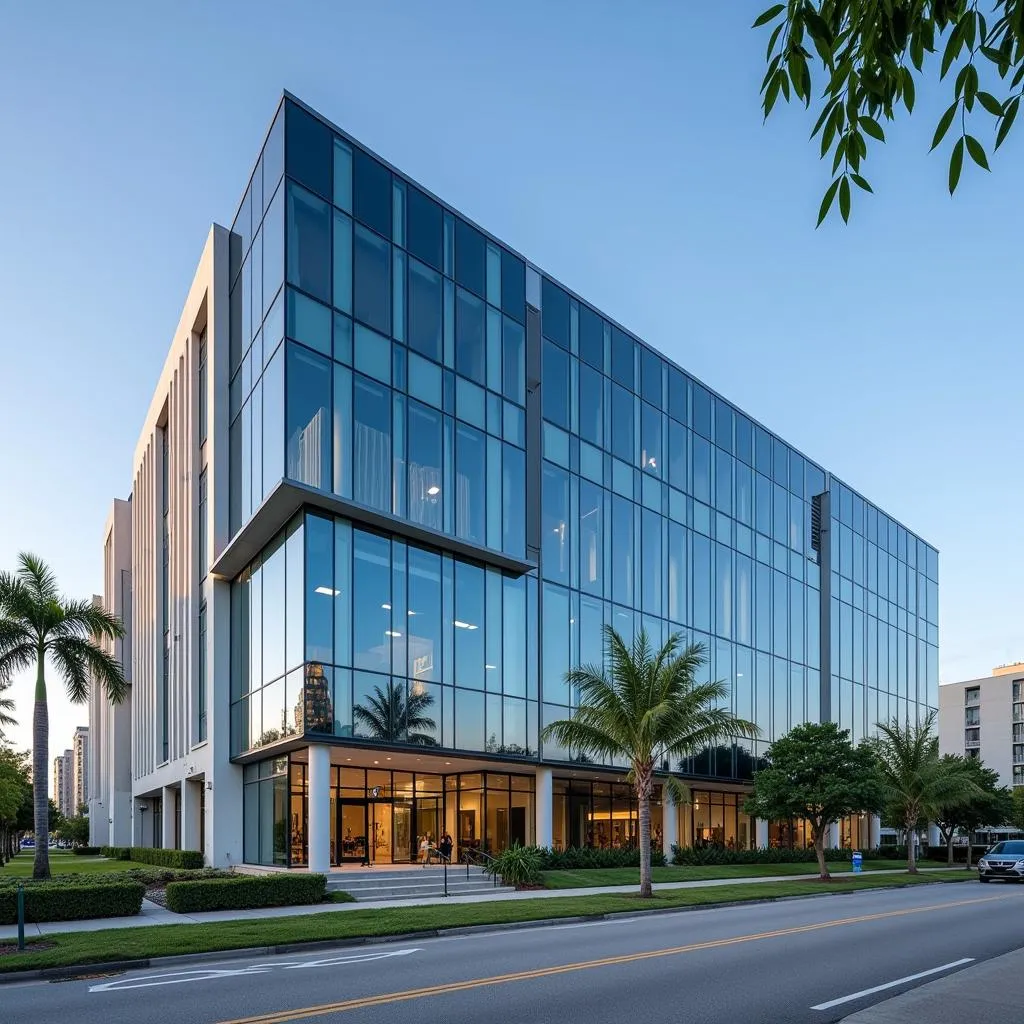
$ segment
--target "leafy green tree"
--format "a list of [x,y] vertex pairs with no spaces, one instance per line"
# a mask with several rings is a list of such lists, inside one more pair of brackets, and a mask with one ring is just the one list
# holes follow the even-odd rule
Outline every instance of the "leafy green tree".
[[438,741],[430,733],[436,730],[436,722],[426,714],[434,702],[434,696],[427,690],[418,692],[413,688],[406,697],[406,684],[390,681],[383,688],[375,685],[373,694],[353,708],[354,720],[365,730],[363,734],[384,742],[399,742],[422,746],[436,746]]
[[1016,830],[1024,831],[1024,786],[1017,786],[1013,788],[1011,814],[1009,821]]
[[[976,0],[791,0],[772,5],[755,20],[754,27],[769,30],[766,73],[760,90],[766,120],[780,97],[815,106],[816,120],[811,137],[820,136],[821,159],[831,157],[833,178],[819,207],[819,225],[838,198],[840,215],[847,222],[851,204],[851,184],[870,193],[872,189],[862,172],[871,142],[885,143],[882,121],[894,122],[902,105],[909,115],[914,108],[918,82],[951,79],[951,102],[937,122],[931,149],[938,147],[953,129],[947,184],[951,195],[960,181],[965,154],[981,169],[990,170],[985,146],[979,137],[992,132],[992,150],[1001,147],[1017,116],[1024,84],[1024,5],[1018,0],[992,0],[984,6]],[[927,55],[942,53],[939,60],[926,60]]]
[[65,842],[69,842],[74,846],[88,846],[89,834],[89,818],[81,813],[73,817],[65,818],[59,830],[59,838]]
[[915,845],[911,835],[921,822],[935,817],[942,805],[976,796],[978,791],[973,781],[963,773],[942,762],[939,755],[937,738],[934,733],[935,713],[931,711],[922,723],[902,724],[895,716],[890,722],[877,724],[877,736],[870,742],[878,763],[883,786],[883,805],[886,809],[886,817],[906,831],[908,872],[917,873]]
[[[628,778],[636,790],[638,800],[640,853],[640,896],[651,897],[651,831],[650,806],[656,768],[667,760],[691,756],[707,746],[732,737],[757,737],[757,726],[735,716],[722,705],[728,703],[729,691],[725,682],[698,682],[695,676],[706,659],[701,644],[684,646],[676,633],[656,652],[644,630],[636,635],[630,648],[612,626],[604,626],[605,661],[608,667],[583,665],[568,672],[565,680],[579,694],[579,705],[571,718],[548,724],[542,736],[591,757],[624,760],[630,765]],[[676,778],[668,776],[663,784],[667,798],[677,801],[685,798],[685,790]]]
[[947,849],[947,865],[952,866],[954,862],[954,838],[959,833],[967,834],[967,870],[971,869],[971,837],[974,831],[984,826],[1000,826],[1010,821],[1013,811],[1013,796],[1008,788],[1000,785],[998,772],[985,767],[981,760],[957,755],[943,755],[939,761],[950,773],[961,773],[973,782],[976,792],[967,792],[943,802],[937,809],[933,818]]
[[75,704],[87,701],[91,679],[102,688],[113,703],[121,703],[129,689],[118,663],[99,643],[123,636],[124,630],[120,620],[89,600],[75,600],[61,596],[54,574],[42,560],[28,553],[20,554],[17,571],[0,573],[0,680],[9,681],[16,672],[36,668],[33,720],[33,757],[32,776],[34,799],[35,855],[33,878],[50,877],[48,853],[49,814],[48,809],[48,714],[46,668],[49,664],[63,679],[68,698]]
[[31,800],[31,785],[27,755],[23,753],[19,753],[8,747],[0,745],[0,866],[16,854],[19,831],[19,812],[26,799]]
[[800,724],[771,744],[766,756],[766,766],[754,775],[752,793],[745,805],[746,814],[766,820],[804,818],[810,826],[821,879],[830,878],[825,858],[825,843],[830,826],[852,814],[879,810],[884,796],[873,753],[867,745],[853,746],[848,730],[839,728],[834,722]]

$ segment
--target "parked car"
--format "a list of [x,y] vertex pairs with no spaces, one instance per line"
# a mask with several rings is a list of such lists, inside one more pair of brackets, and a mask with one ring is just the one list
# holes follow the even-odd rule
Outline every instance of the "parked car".
[[986,883],[994,879],[1018,881],[1024,880],[1024,840],[1010,840],[997,843],[978,861],[979,881]]
[[20,845],[20,849],[29,849],[35,847],[35,841],[33,837],[26,837],[21,840]]

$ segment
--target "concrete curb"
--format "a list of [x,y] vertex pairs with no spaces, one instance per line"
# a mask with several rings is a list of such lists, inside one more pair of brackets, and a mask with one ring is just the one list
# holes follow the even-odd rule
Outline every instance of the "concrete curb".
[[838,897],[919,887],[923,884],[951,884],[937,880],[929,883],[908,883],[851,890],[844,892],[823,892],[745,900],[735,900],[674,907],[656,907],[649,910],[632,910],[487,924],[448,927],[381,936],[360,936],[343,939],[315,940],[268,946],[227,949],[198,953],[120,961],[99,962],[23,971],[0,972],[0,986],[25,982],[72,980],[76,978],[123,973],[128,971],[163,968],[221,960],[243,959],[422,940],[450,936],[458,936],[637,918],[650,916]]

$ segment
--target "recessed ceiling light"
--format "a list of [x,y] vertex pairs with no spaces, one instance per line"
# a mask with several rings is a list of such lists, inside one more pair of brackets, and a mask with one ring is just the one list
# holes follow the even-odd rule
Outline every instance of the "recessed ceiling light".
[[379,760],[374,760],[373,763],[375,764],[379,764]]
[[440,487],[437,485],[432,485],[428,488],[426,493],[430,496],[435,496],[440,493]]
[[391,757],[387,757],[386,760],[389,761],[393,759]]
[[407,613],[408,616],[413,616],[417,614],[418,613],[412,610],[408,610]]
[[333,597],[338,595],[341,591],[325,586],[319,586],[315,588],[315,593]]
[[470,630],[474,630],[478,628],[476,624],[472,624],[459,620],[454,620],[454,626],[458,628]]
[[498,666],[491,664],[485,664],[485,670],[495,670]]
[[386,630],[385,635],[398,638],[402,635],[400,632],[391,630]]
[[350,757],[346,759],[346,760],[350,762],[353,759]]
[[381,608],[385,610],[391,610],[391,604],[389,603],[381,603]]
[[450,765],[451,763],[450,761],[446,761],[445,764],[446,765]]

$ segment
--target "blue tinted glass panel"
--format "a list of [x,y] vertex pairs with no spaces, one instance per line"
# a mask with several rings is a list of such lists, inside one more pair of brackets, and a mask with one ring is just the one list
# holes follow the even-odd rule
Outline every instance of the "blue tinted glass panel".
[[[335,589],[333,581],[334,561],[334,522],[319,516],[308,515],[305,520],[305,660],[329,664],[334,662],[333,634]],[[294,598],[293,581],[289,578],[289,605]],[[288,568],[290,578],[294,567],[290,558]]]
[[634,399],[631,393],[618,384],[612,384],[611,428],[612,454],[633,464],[635,459],[634,436]]
[[456,292],[455,368],[459,373],[483,384],[485,379],[485,303],[474,295],[460,288]]
[[386,337],[357,324],[355,329],[354,364],[357,370],[375,378],[386,384],[391,384],[392,361],[391,356],[392,344]]
[[570,540],[571,536],[569,520],[569,474],[563,470],[545,461],[542,470],[542,537],[541,560],[542,571],[545,578],[564,583],[569,583]]
[[611,527],[611,597],[616,603],[631,606],[633,601],[633,505],[628,499],[613,495],[612,500]]
[[753,427],[749,419],[738,412],[735,417],[735,453],[738,459],[749,466],[753,466],[754,462],[753,443]]
[[604,413],[603,390],[603,376],[600,372],[582,362],[579,366],[579,429],[580,437],[600,447],[603,442],[603,419]]
[[691,406],[692,428],[705,438],[712,438],[712,403],[711,394],[694,380],[691,390],[692,395]]
[[286,323],[288,336],[329,356],[331,352],[331,328],[332,314],[329,308],[292,289],[287,289],[287,314]]
[[346,212],[351,214],[352,208],[352,149],[340,139],[334,138],[334,166],[333,199],[335,205]]
[[329,490],[331,479],[331,361],[295,345],[288,345],[286,418],[286,452],[288,477],[314,487]]
[[503,447],[502,464],[502,548],[506,553],[521,558],[525,552],[525,454],[522,450],[506,443]]
[[409,346],[438,362],[442,361],[442,278],[437,272],[414,260],[410,260],[408,268],[408,314],[407,337]]
[[623,386],[633,390],[634,386],[634,349],[635,345],[634,340],[617,328],[612,327],[611,356],[611,375],[614,381]]
[[668,366],[668,414],[683,424],[687,423],[687,380],[684,374],[673,366]]
[[391,321],[391,256],[389,243],[360,225],[356,225],[354,253],[354,316],[381,332],[390,335]]
[[284,171],[284,115],[283,110],[279,110],[265,143],[263,154],[263,187],[262,206],[264,210],[268,207]]
[[442,511],[443,494],[442,463],[442,420],[440,412],[415,402],[408,402],[408,460],[409,464],[408,503],[410,520],[438,530],[443,528]]
[[390,543],[386,538],[359,530],[353,530],[353,591],[360,598],[353,602],[353,665],[357,668],[388,672],[391,666],[391,645],[388,641],[388,634],[391,629],[391,556]]
[[486,455],[485,436],[482,432],[459,423],[456,428],[455,476],[456,488],[455,502],[456,514],[456,532],[458,536],[481,545],[485,545]]
[[503,312],[521,322],[525,322],[525,269],[522,260],[510,253],[503,250],[501,256],[501,306]]
[[288,281],[327,303],[331,297],[331,220],[328,203],[289,182],[287,205],[287,265]]
[[505,397],[522,405],[525,404],[525,333],[522,325],[508,317],[503,317],[502,324],[502,387]]
[[710,503],[711,497],[711,445],[702,437],[696,435],[692,436],[692,489],[693,497],[703,503]]
[[286,100],[286,151],[285,156],[286,170],[289,175],[321,196],[330,197],[332,193],[332,153],[333,137],[329,128],[322,122],[290,102]]
[[772,476],[772,438],[761,426],[755,426],[755,468],[757,472],[768,476]]
[[353,404],[353,497],[354,501],[389,512],[391,505],[391,393],[389,389],[356,374],[354,383]]
[[569,354],[551,341],[544,341],[543,346],[542,393],[544,418],[566,429],[569,425]]
[[455,224],[455,279],[459,284],[484,297],[486,279],[485,258],[486,247],[484,235],[457,217]]
[[387,238],[391,238],[393,209],[391,172],[376,160],[357,148],[353,155],[353,213],[355,218]]
[[687,440],[687,432],[685,427],[675,421],[670,419],[668,423],[668,479],[671,486],[680,490],[687,490],[686,472],[687,456],[686,448]]
[[455,561],[454,612],[455,681],[457,685],[477,689],[484,689],[485,639],[484,621],[485,605],[485,574],[482,568],[459,561]]
[[542,281],[542,323],[543,335],[568,350],[570,341],[570,326],[569,297],[564,291],[545,277]]
[[418,258],[438,270],[443,270],[442,255],[442,209],[436,202],[412,186],[407,189],[406,208],[406,246],[410,254]]
[[579,354],[581,358],[599,370],[603,370],[604,362],[604,326],[601,317],[587,306],[581,304],[579,308]]
[[603,492],[601,488],[585,481],[581,481],[579,493],[579,580],[581,589],[597,595],[602,593],[604,543],[603,538]]
[[728,452],[733,452],[733,409],[721,399],[715,398],[715,441],[718,446]]
[[262,315],[254,312],[253,321],[264,316],[277,295],[284,278],[285,245],[284,240],[284,189],[279,189],[275,196],[267,213],[262,227],[263,243],[263,303]]
[[652,406],[644,402],[641,411],[641,468],[646,472],[660,477],[664,471],[662,435],[662,414]]
[[352,224],[350,218],[335,211],[334,222],[333,251],[334,255],[333,276],[333,303],[335,307],[347,313],[351,313],[352,309],[353,270],[352,263]]
[[660,410],[662,398],[662,387],[661,382],[663,361],[654,351],[641,346],[641,393],[644,400],[652,404]]

